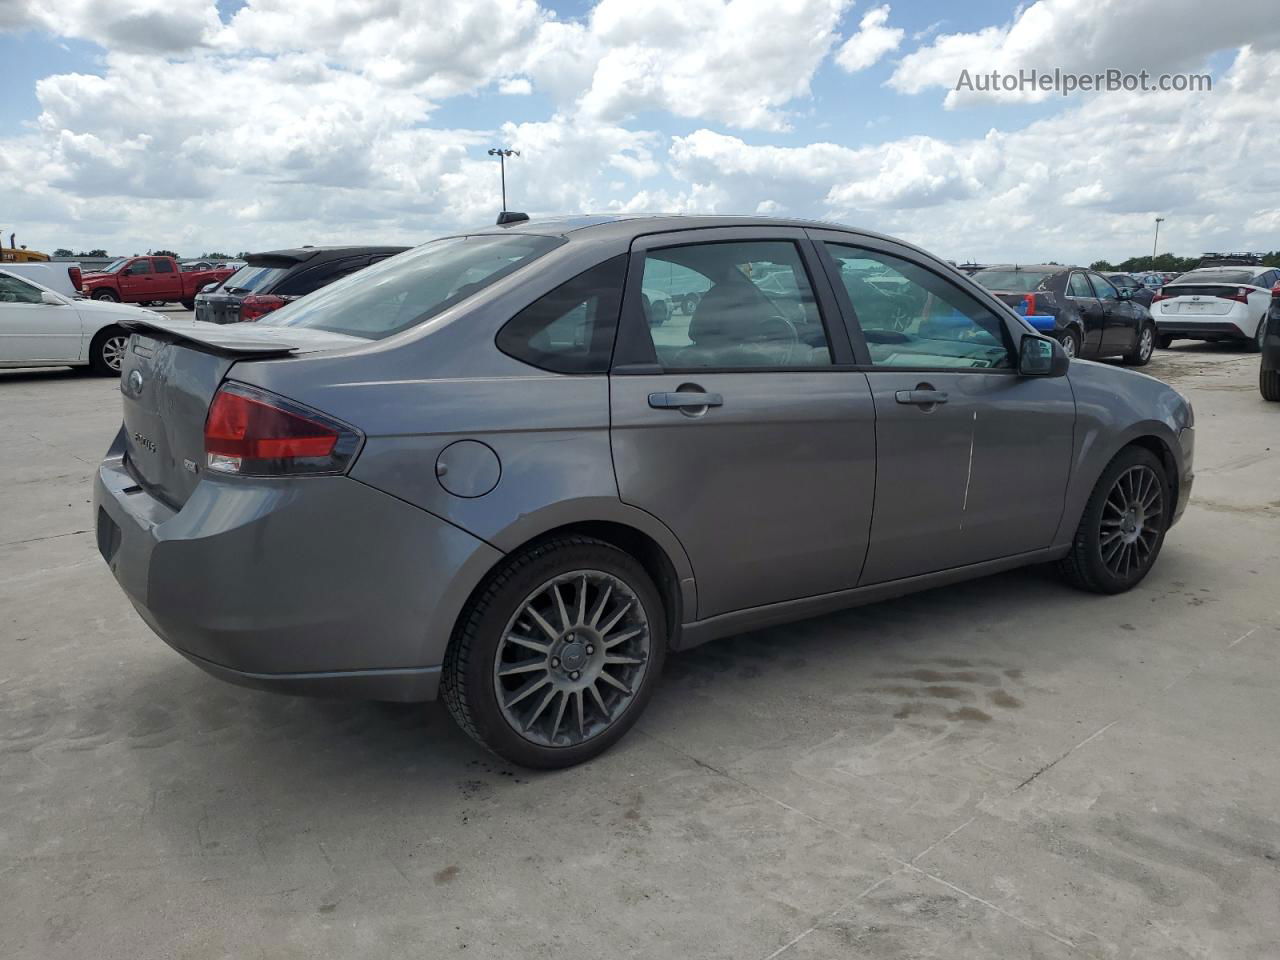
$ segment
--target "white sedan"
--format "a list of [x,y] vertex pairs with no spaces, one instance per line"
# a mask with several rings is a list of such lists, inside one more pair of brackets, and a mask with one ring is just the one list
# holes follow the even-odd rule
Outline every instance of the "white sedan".
[[67,297],[35,282],[0,269],[0,367],[59,366],[90,366],[96,373],[118,376],[129,333],[117,324],[123,319],[140,316],[161,317],[156,312],[129,305]]
[[1265,318],[1274,292],[1280,291],[1280,269],[1258,265],[1197,268],[1164,285],[1153,298],[1150,311],[1158,329],[1160,347],[1165,348],[1176,339],[1231,340],[1242,342],[1246,349],[1256,353],[1261,350],[1265,334]]

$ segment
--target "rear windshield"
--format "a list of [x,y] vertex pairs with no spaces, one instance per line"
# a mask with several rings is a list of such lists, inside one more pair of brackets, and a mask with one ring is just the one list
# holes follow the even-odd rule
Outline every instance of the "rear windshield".
[[991,269],[978,271],[971,278],[989,290],[1022,293],[1033,292],[1041,288],[1041,284],[1051,276],[1053,272],[1043,271]]
[[1253,284],[1255,277],[1259,276],[1261,271],[1255,270],[1204,269],[1191,271],[1176,278],[1173,283],[1177,284],[1192,283],[1235,284]]
[[381,339],[415,326],[528,264],[564,242],[558,238],[513,234],[445,238],[433,241],[354,273],[263,318],[258,325],[313,328],[371,339]]
[[224,292],[238,294],[248,294],[261,291],[273,284],[288,272],[288,268],[257,265],[245,265],[224,281],[218,289]]

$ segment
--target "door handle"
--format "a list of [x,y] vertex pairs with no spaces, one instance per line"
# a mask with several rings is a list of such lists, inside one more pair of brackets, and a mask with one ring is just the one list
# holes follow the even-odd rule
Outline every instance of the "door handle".
[[896,392],[895,399],[900,404],[924,406],[946,403],[949,395],[944,391],[929,389],[916,389],[914,390],[900,390]]
[[723,404],[723,397],[720,393],[692,392],[679,391],[681,392],[658,392],[649,394],[648,403],[651,408],[658,409],[677,409],[718,407]]

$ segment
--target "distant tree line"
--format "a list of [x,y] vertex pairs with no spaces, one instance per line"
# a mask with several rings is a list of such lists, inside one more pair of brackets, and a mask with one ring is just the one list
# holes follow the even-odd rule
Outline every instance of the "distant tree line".
[[[103,258],[109,256],[105,249],[97,248],[87,251],[74,252],[69,248],[59,247],[53,251],[53,256],[58,258],[78,256],[85,257]],[[208,260],[222,260],[243,259],[249,255],[249,251],[244,251],[233,257],[229,254],[216,251],[201,253],[197,259]],[[183,259],[176,251],[165,249],[150,250],[148,255],[157,256],[170,256],[176,259]]]
[[[1170,253],[1165,253],[1153,258],[1149,255],[1129,258],[1117,264],[1113,264],[1106,260],[1100,260],[1090,264],[1090,269],[1102,272],[1122,272],[1126,273],[1141,272],[1153,270],[1159,272],[1183,272],[1193,269],[1200,263],[1202,256],[1180,257]],[[1263,264],[1269,267],[1280,267],[1280,251],[1271,251],[1262,254]]]
[[68,248],[56,248],[53,253],[53,257],[70,257],[74,256],[85,257],[94,257],[99,258],[109,256],[105,250],[101,248],[97,248],[87,251],[82,250],[77,253]]

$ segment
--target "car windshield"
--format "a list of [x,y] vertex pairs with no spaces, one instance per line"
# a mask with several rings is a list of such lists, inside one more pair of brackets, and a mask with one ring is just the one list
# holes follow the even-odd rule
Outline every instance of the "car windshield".
[[535,260],[563,242],[560,238],[515,234],[490,234],[449,238],[433,241],[364,269],[272,313],[258,324],[266,326],[296,326],[323,330],[371,339],[381,339],[415,326]]
[[128,258],[120,258],[101,268],[101,272],[106,273],[117,273],[123,268],[128,261]]
[[261,291],[288,272],[288,268],[263,265],[248,265],[239,269],[231,276],[226,279],[218,289],[230,293],[242,293],[247,294]]
[[990,269],[977,271],[971,278],[989,290],[1022,293],[1033,292],[1040,289],[1045,280],[1058,271],[1013,270],[1008,269]]
[[1172,282],[1176,284],[1191,283],[1234,284],[1252,284],[1260,271],[1255,270],[1227,269],[1198,269],[1181,275]]

